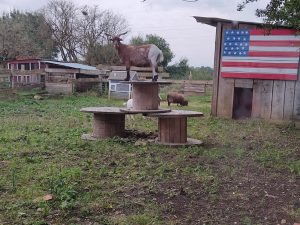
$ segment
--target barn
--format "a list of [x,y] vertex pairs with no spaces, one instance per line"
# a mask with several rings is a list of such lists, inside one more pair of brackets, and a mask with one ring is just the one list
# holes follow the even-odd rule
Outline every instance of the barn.
[[238,119],[243,118],[257,118],[275,121],[300,121],[300,91],[299,60],[300,38],[296,31],[285,27],[276,28],[271,30],[263,29],[263,24],[259,23],[227,20],[219,18],[202,17],[194,16],[197,22],[216,27],[214,63],[212,109],[211,114],[218,117]]

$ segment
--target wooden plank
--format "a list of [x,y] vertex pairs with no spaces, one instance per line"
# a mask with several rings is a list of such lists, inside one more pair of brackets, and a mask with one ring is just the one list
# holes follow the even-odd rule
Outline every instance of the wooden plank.
[[[104,65],[100,64],[96,66],[97,69],[102,70],[110,70],[125,71],[126,69],[126,67],[122,65],[118,66]],[[152,72],[152,68],[150,67],[137,67],[133,66],[129,69],[132,71],[143,72]],[[163,70],[164,70],[162,66],[161,66],[159,67],[158,68],[158,72],[163,72]]]
[[292,120],[293,118],[294,105],[295,87],[295,81],[286,81],[285,90],[284,110],[283,120]]
[[253,79],[235,79],[235,85],[234,85],[235,87],[244,88],[253,88]]
[[107,73],[105,71],[99,70],[90,70],[80,69],[80,73],[82,74],[95,75],[104,75]]
[[181,126],[181,118],[177,118],[179,119],[172,119],[172,123],[174,123],[174,128],[173,133],[174,139],[174,143],[181,143],[181,131],[182,133]]
[[233,105],[234,87],[234,79],[222,78],[221,76],[219,79],[218,102],[217,103],[217,115],[221,117],[228,118],[232,118]]
[[67,69],[51,68],[45,68],[45,72],[52,73],[79,73],[80,71],[80,69]]
[[272,102],[271,119],[274,120],[283,120],[284,107],[284,103],[285,85],[285,81],[277,80],[275,80],[273,84],[273,93]]
[[168,143],[169,141],[169,118],[159,118],[159,141],[163,143]]
[[300,81],[297,81],[295,84],[295,93],[294,104],[294,108],[293,119],[296,120],[300,120]]
[[271,117],[272,103],[273,84],[273,80],[263,80],[261,84],[261,101],[261,118],[268,119],[272,118]]
[[176,142],[175,138],[175,134],[179,131],[176,131],[175,122],[173,122],[177,119],[173,118],[167,118],[169,121],[169,139],[168,143],[174,143]]
[[182,117],[180,121],[181,125],[181,143],[186,143],[187,141],[187,117],[183,117],[183,119]]
[[169,81],[173,84],[188,84],[195,85],[193,84],[198,85],[199,83],[199,85],[201,84],[206,86],[210,86],[213,85],[213,80],[176,80],[168,79],[168,81]]
[[261,110],[262,104],[261,100],[262,88],[262,80],[254,80],[253,83],[253,91],[252,108],[252,118],[261,118]]
[[217,116],[217,112],[218,96],[219,83],[220,69],[221,54],[222,36],[222,23],[218,23],[216,29],[215,45],[214,62],[213,82],[212,102],[211,107],[211,113],[213,116]]

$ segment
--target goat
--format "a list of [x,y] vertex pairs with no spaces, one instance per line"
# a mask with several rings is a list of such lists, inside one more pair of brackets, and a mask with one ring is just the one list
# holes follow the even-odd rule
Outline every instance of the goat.
[[187,106],[188,104],[188,99],[187,101],[184,97],[184,95],[174,92],[171,92],[167,94],[167,99],[168,105],[169,107],[171,103],[177,103],[177,107],[179,103],[180,106]]
[[121,60],[124,65],[125,63],[127,74],[127,78],[126,76],[125,81],[129,81],[130,79],[130,66],[144,67],[151,66],[152,70],[152,81],[157,81],[158,77],[158,63],[162,62],[164,59],[162,51],[155,45],[153,44],[148,44],[137,46],[132,45],[128,45],[121,43],[122,39],[121,40],[120,36],[126,34],[127,32],[114,36],[107,34],[106,35],[111,37],[111,41],[113,42],[114,46],[118,53],[119,57]]
[[126,103],[122,104],[127,106],[125,107],[128,109],[132,109],[133,107],[133,99],[129,99]]
[[[133,109],[133,99],[132,98],[127,101],[128,102],[123,103],[124,107],[125,105],[127,109]],[[160,103],[162,100],[161,96],[159,94],[158,97],[158,105],[160,105]]]

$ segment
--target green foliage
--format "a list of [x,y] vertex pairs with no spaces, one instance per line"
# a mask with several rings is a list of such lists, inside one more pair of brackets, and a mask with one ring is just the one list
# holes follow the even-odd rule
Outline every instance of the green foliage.
[[291,172],[297,174],[299,177],[300,175],[300,160],[296,160],[298,161],[291,161],[289,166],[287,167],[289,167]]
[[212,80],[213,78],[213,69],[210,67],[206,67],[203,66],[199,67],[191,67],[189,68],[191,72],[192,76],[192,79],[195,80]]
[[162,50],[164,57],[164,59],[162,63],[161,62],[162,66],[166,67],[168,64],[174,57],[174,55],[169,46],[169,43],[165,42],[167,41],[161,37],[158,36],[153,34],[149,34],[144,38],[141,36],[133,37],[130,41],[130,43],[135,45],[148,44],[155,44],[158,48]]
[[166,70],[170,75],[171,79],[186,79],[188,75],[189,71],[189,69],[188,60],[184,58],[185,59],[181,59],[179,63],[174,63],[176,64],[167,67]]
[[[298,0],[270,0],[269,4],[267,5],[265,9],[257,9],[256,11],[256,15],[261,18],[269,25],[274,26],[279,25],[283,25],[296,29],[300,32],[300,1]],[[248,4],[253,2],[257,2],[259,0],[245,0],[244,2],[238,5],[238,11],[241,11]]]
[[89,48],[87,54],[86,59],[86,63],[88,63],[90,65],[97,65],[101,64],[108,65],[112,65],[119,64],[120,62],[120,60],[112,44],[110,44],[102,45],[97,43],[94,47]]
[[78,194],[79,187],[81,175],[81,171],[80,168],[71,168],[69,169],[61,169],[59,170],[55,169],[51,169],[50,174],[44,178],[45,187],[53,194],[59,203],[60,207],[63,209],[68,209],[73,207]]
[[40,57],[47,58],[51,58],[55,57],[57,53],[57,49],[54,42],[51,38],[51,31],[49,27],[46,23],[42,14],[38,13],[34,13],[26,12],[24,13],[17,10],[14,10],[8,13],[4,13],[0,19],[0,30],[2,34],[0,37],[1,44],[0,51],[2,60],[8,59],[12,59],[19,55],[27,55]]
[[[188,60],[185,58],[184,58],[180,60],[180,62],[174,64],[167,67],[166,66],[166,71],[171,74],[170,75],[171,79],[181,79],[185,80],[189,79],[196,80],[212,80],[213,76],[212,78],[213,69],[209,67],[203,67],[205,66],[199,67],[192,67],[188,65]],[[191,73],[192,77],[190,79],[190,75]]]

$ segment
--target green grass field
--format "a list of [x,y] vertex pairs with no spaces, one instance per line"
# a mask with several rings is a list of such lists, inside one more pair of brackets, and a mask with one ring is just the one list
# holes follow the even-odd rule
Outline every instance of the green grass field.
[[[117,138],[95,141],[81,141],[81,134],[91,132],[92,115],[79,112],[80,108],[92,106],[122,106],[123,102],[91,94],[63,97],[49,97],[42,100],[34,100],[31,94],[18,94],[7,99],[1,98],[0,105],[0,224],[29,224],[34,225],[51,224],[77,224],[92,225],[107,224],[135,225],[158,224],[262,224],[292,224],[296,221],[300,222],[300,131],[291,125],[277,125],[258,120],[244,120],[236,121],[210,117],[211,95],[189,97],[189,107],[172,106],[173,109],[185,109],[203,112],[205,116],[201,118],[188,118],[188,136],[204,141],[204,145],[200,147],[171,148],[154,144],[149,144],[136,138]],[[134,119],[127,118],[126,128],[146,133],[157,133],[157,119],[136,115]],[[42,200],[47,193],[53,196],[53,200]],[[164,101],[161,107],[168,107]]]

